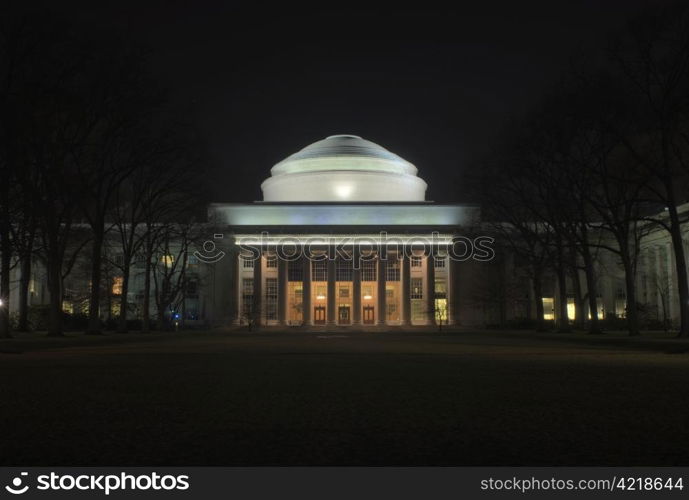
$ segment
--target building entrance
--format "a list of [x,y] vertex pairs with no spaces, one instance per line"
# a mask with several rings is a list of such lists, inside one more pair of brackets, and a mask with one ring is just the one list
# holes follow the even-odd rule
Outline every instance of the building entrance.
[[314,324],[325,324],[326,322],[326,308],[323,306],[315,306],[314,309]]
[[350,314],[350,306],[346,305],[348,306],[339,306],[338,311],[338,324],[349,324],[351,323]]
[[375,320],[375,310],[374,306],[364,306],[363,309],[363,323],[366,324],[374,324]]

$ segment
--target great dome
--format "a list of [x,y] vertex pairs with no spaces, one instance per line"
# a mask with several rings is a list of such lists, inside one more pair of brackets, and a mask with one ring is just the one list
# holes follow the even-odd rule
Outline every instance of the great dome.
[[332,202],[355,201],[378,201],[413,202],[425,200],[426,183],[417,176],[417,167],[377,144],[354,135],[334,135],[305,147],[274,166],[271,170],[271,176],[262,183],[263,199],[268,202],[315,201]]

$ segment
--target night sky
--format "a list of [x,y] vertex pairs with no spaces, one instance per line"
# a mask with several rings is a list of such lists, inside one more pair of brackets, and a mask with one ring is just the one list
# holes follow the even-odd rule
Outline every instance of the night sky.
[[650,2],[636,0],[566,2],[468,2],[452,11],[361,7],[349,2],[325,2],[317,10],[294,7],[273,10],[265,4],[251,9],[228,2],[117,2],[105,7],[102,2],[60,3],[59,8],[81,22],[119,31],[150,47],[151,72],[170,92],[172,105],[197,127],[207,143],[211,171],[212,201],[245,202],[261,199],[260,184],[275,163],[312,142],[333,134],[350,133],[372,140],[415,164],[429,185],[427,200],[460,202],[472,198],[459,181],[462,173],[475,167],[490,153],[507,122],[529,110],[567,67],[572,55],[601,53],[606,47],[606,39]]

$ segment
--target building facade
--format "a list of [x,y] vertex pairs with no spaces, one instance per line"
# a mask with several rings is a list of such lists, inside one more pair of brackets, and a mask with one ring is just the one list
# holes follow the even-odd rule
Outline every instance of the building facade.
[[[494,225],[482,224],[479,207],[426,201],[426,186],[414,165],[376,144],[353,135],[335,135],[308,146],[274,166],[262,186],[263,200],[247,204],[215,203],[208,206],[208,221],[174,233],[185,237],[172,236],[149,258],[138,254],[129,267],[128,289],[124,301],[122,257],[118,235],[109,234],[104,249],[101,314],[104,320],[117,318],[122,303],[126,303],[130,319],[141,318],[146,292],[152,318],[174,318],[191,325],[225,326],[240,325],[331,327],[374,329],[382,326],[435,325],[491,326],[536,319],[535,292],[524,265],[508,246],[490,238]],[[641,242],[636,279],[637,301],[643,325],[649,328],[679,324],[679,307],[673,251],[669,235],[659,227],[651,228]],[[616,254],[600,248],[594,257],[600,319],[625,318],[627,305],[624,273]],[[74,316],[87,314],[90,286],[88,245],[81,242],[88,242],[88,227],[75,227],[75,247],[81,249],[64,281],[63,311]],[[558,320],[559,305],[566,300],[569,320],[577,320],[579,314],[589,318],[584,275],[568,276],[567,297],[560,297],[555,276],[546,270],[543,279],[543,312],[545,320]],[[48,303],[45,267],[35,258],[26,282],[29,307],[38,308]],[[18,262],[11,271],[10,312],[17,315],[22,267]],[[685,248],[689,255],[689,226],[685,227]],[[689,215],[689,204],[679,208],[683,216]]]

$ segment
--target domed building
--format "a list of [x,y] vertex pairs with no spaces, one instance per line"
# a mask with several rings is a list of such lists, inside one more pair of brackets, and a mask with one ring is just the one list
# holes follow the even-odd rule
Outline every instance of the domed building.
[[427,184],[418,174],[416,166],[379,145],[355,135],[333,135],[307,146],[274,165],[262,185],[263,200],[248,204],[215,203],[209,207],[209,217],[217,232],[211,246],[217,248],[218,254],[209,254],[209,258],[218,260],[209,269],[212,292],[208,299],[206,315],[217,324],[243,324],[358,327],[362,329],[382,325],[418,325],[459,323],[461,317],[462,267],[467,265],[452,258],[456,236],[478,223],[478,208],[454,204],[437,204],[426,200]]

